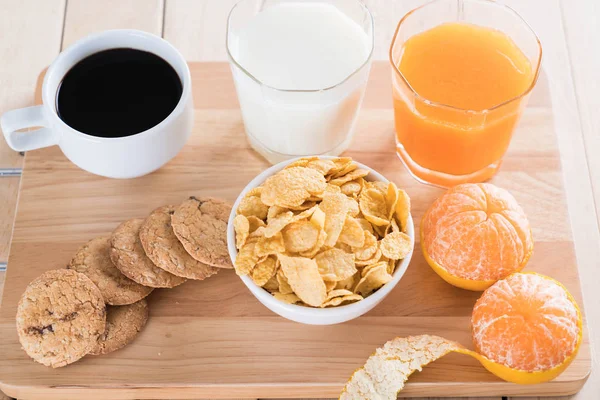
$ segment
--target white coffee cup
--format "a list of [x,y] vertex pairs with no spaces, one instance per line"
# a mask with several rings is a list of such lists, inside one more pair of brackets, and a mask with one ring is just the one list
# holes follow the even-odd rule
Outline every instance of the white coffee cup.
[[[156,170],[173,158],[183,147],[191,133],[193,122],[193,104],[190,71],[183,57],[171,44],[159,37],[145,32],[134,30],[110,30],[83,38],[71,46],[57,57],[47,70],[42,87],[42,105],[24,108],[7,112],[0,118],[0,125],[9,146],[15,151],[28,151],[55,145],[59,146],[67,158],[82,169],[95,174],[113,178],[132,178],[144,175]],[[57,92],[65,74],[76,64],[83,59],[95,53],[112,48],[131,48],[154,53],[168,62],[175,70],[182,82],[182,95],[176,107],[166,119],[148,130],[129,136],[114,138],[92,136],[72,128],[59,118],[56,107]],[[20,131],[25,129],[39,127],[30,131]]]

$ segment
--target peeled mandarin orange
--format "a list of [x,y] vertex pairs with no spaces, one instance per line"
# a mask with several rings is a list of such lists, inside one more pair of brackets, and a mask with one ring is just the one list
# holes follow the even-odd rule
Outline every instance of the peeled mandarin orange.
[[531,256],[533,249],[533,240],[529,222],[524,212],[512,195],[507,191],[489,183],[480,184],[461,184],[450,189],[434,202],[423,217],[421,225],[421,245],[426,260],[435,272],[450,284],[465,289],[479,291],[485,290],[497,281],[523,268]]
[[480,362],[491,372],[503,379],[512,382],[525,384],[549,381],[562,373],[576,356],[582,340],[582,316],[577,304],[565,287],[552,278],[531,272],[513,274],[505,279],[499,281],[484,292],[475,305],[471,320],[474,347]]

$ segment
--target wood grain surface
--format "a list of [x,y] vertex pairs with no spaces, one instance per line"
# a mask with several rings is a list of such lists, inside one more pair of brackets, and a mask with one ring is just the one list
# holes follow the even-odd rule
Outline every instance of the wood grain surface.
[[[125,349],[103,357],[91,357],[56,371],[33,363],[20,348],[14,326],[15,305],[28,282],[46,270],[64,267],[80,244],[96,236],[109,233],[124,219],[144,216],[160,205],[179,202],[191,194],[221,197],[233,202],[244,185],[268,165],[247,143],[228,67],[225,63],[191,64],[196,109],[194,134],[180,154],[158,172],[133,180],[111,180],[89,174],[73,166],[56,147],[27,153],[10,261],[0,314],[0,355],[0,388],[12,397],[34,398],[43,393],[45,399],[89,398],[294,397],[335,397],[353,370],[362,365],[374,348],[396,336],[424,333],[437,334],[470,345],[469,316],[478,294],[459,290],[444,283],[426,264],[418,249],[406,274],[390,296],[367,315],[342,325],[322,327],[299,325],[276,316],[256,301],[232,271],[223,271],[207,281],[187,283],[175,289],[155,291],[150,298],[151,318],[139,338]],[[535,251],[527,269],[549,274],[563,282],[581,303],[579,280],[564,191],[559,153],[553,128],[552,109],[545,95],[547,81],[541,80],[532,98],[532,106],[526,110],[502,169],[493,182],[510,190],[528,213],[536,240]],[[412,377],[402,396],[434,396],[555,395],[575,393],[589,374],[590,358],[589,340],[586,332],[579,356],[563,375],[553,382],[532,386],[520,386],[500,381],[467,356],[448,355]],[[394,153],[389,66],[379,61],[374,66],[353,145],[346,154],[370,166],[407,190],[413,200],[413,216],[417,222],[441,190],[419,184],[408,175]]]

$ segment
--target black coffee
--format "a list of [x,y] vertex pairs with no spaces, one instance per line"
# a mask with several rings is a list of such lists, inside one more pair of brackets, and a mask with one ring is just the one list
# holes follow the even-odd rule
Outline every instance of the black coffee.
[[67,124],[78,131],[94,136],[112,138],[130,136],[146,130],[160,123],[174,110],[182,94],[182,83],[174,68],[162,58],[152,53],[128,48],[118,48],[99,52],[82,60],[69,70],[63,79],[57,94],[57,109],[59,117]]

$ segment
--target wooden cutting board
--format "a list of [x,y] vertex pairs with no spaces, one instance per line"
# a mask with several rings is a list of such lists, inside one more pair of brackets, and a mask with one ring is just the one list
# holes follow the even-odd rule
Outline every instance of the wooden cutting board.
[[[26,284],[46,270],[65,267],[78,247],[91,238],[110,233],[122,220],[144,216],[160,205],[179,202],[191,195],[210,195],[234,201],[241,189],[269,164],[249,148],[228,66],[223,63],[191,63],[196,112],[194,134],[177,158],[153,174],[133,180],[113,180],[95,176],[73,166],[56,147],[27,153],[8,270],[0,314],[0,390],[16,398],[72,399],[143,398],[336,397],[353,371],[361,366],[374,349],[393,337],[426,333],[437,334],[470,346],[469,318],[478,294],[457,289],[444,282],[427,266],[418,247],[407,272],[393,292],[376,309],[351,322],[333,326],[307,326],[285,320],[259,304],[231,269],[200,283],[191,281],[172,290],[155,290],[150,297],[150,321],[132,345],[102,357],[89,356],[75,364],[55,370],[36,364],[20,349],[15,326],[15,309]],[[582,305],[577,266],[567,210],[559,152],[556,141],[546,78],[542,76],[519,126],[501,170],[493,182],[511,191],[526,211],[533,228],[536,250],[526,269],[545,273],[561,281]],[[590,349],[586,332],[579,355],[570,367],[557,380],[541,385],[520,386],[500,381],[468,356],[448,355],[412,376],[401,396],[564,395],[576,392],[584,383],[590,369]],[[410,177],[395,154],[390,72],[387,62],[374,63],[354,142],[347,154],[379,171],[411,195],[415,222],[442,190],[420,184]]]

